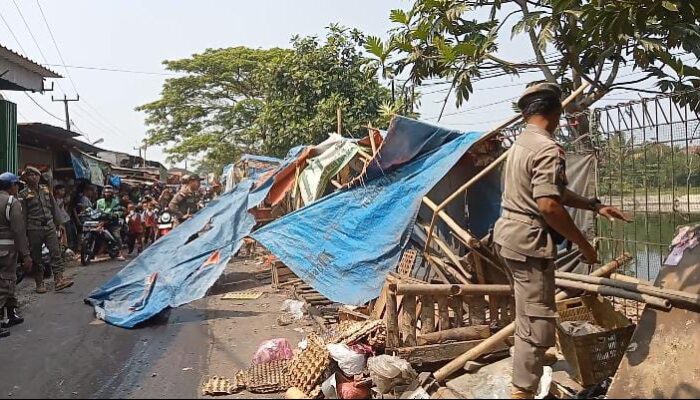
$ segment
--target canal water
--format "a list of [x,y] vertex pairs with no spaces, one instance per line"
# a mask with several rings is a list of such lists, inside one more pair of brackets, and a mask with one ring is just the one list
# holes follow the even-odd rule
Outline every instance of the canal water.
[[618,256],[623,252],[628,252],[635,257],[634,262],[628,265],[625,271],[626,275],[633,276],[653,282],[657,277],[665,259],[669,252],[669,247],[678,226],[700,222],[700,214],[637,214],[633,223],[626,224],[618,221],[610,222],[602,218],[598,219],[599,252],[601,261],[606,262]]

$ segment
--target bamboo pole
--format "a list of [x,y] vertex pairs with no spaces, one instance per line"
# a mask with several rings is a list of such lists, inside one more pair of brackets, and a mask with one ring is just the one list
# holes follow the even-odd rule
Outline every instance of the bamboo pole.
[[[437,208],[438,215],[443,221],[448,222],[442,214],[442,210],[451,202],[482,178],[493,170],[506,160],[510,151],[507,150],[462,186],[445,199]],[[505,121],[490,131],[475,142],[475,145],[482,143],[490,139],[503,129],[521,119],[522,115],[518,114]],[[589,83],[584,83],[568,96],[562,103],[563,108],[576,99],[589,85]],[[434,212],[428,232],[425,249],[427,249],[430,243],[434,229],[434,226],[437,218]],[[454,222],[449,216],[447,218]],[[428,197],[424,197],[424,201]]]
[[487,294],[504,295],[508,295],[512,294],[512,289],[510,285],[472,284],[468,285],[432,284],[408,284],[398,283],[390,285],[390,290],[394,289],[397,295],[431,295],[462,296],[489,295]]
[[488,338],[490,335],[490,329],[488,325],[479,325],[475,326],[463,327],[444,330],[427,334],[422,334],[417,337],[417,345],[427,345],[443,343],[450,341],[460,341],[479,340]]
[[652,296],[668,300],[672,302],[696,307],[700,306],[700,295],[681,291],[660,288],[653,286],[643,285],[611,279],[592,277],[584,275],[567,273],[557,273],[555,277],[572,281],[578,281],[590,284],[619,288],[628,291]]
[[654,286],[654,284],[648,281],[628,276],[621,274],[615,273],[610,276],[610,279],[613,279],[625,282],[627,282],[649,286]]
[[398,329],[399,329],[398,313],[397,294],[389,285],[386,302],[386,311],[387,339],[386,347],[391,348],[395,348],[400,347],[400,338]]
[[[468,361],[472,361],[491,350],[514,334],[515,330],[515,323],[511,323],[492,336],[481,343],[472,349],[453,360],[435,372],[434,376],[437,382],[442,382],[465,365]],[[594,271],[590,275],[601,277],[610,275],[618,268],[632,260],[632,258],[627,252],[616,259]],[[566,290],[557,294],[555,298],[558,302],[567,298],[571,295]]]
[[555,281],[557,286],[570,289],[581,290],[591,293],[596,293],[605,296],[612,296],[645,303],[660,309],[668,311],[672,308],[671,302],[668,300],[635,292],[629,291],[614,287],[586,283],[582,282],[563,279],[556,279]]

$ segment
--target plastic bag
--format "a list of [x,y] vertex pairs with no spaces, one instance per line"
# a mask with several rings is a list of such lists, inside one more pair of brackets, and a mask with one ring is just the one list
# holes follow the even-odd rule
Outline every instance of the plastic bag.
[[282,303],[281,311],[285,312],[289,312],[294,318],[294,319],[299,320],[303,318],[304,314],[304,307],[305,303],[301,301],[287,299],[289,300],[284,300],[283,305]]
[[283,338],[278,338],[265,341],[257,349],[253,357],[252,364],[254,365],[263,364],[278,360],[288,360],[294,357],[293,351],[288,340]]
[[372,357],[366,362],[373,382],[377,387],[380,393],[385,394],[389,393],[394,387],[398,386],[407,385],[416,379],[418,375],[408,362],[398,357],[386,355],[379,355],[381,356]]
[[363,354],[355,352],[351,348],[344,344],[330,344],[326,346],[332,358],[337,362],[339,367],[346,376],[352,376],[362,374],[366,365],[366,356]]

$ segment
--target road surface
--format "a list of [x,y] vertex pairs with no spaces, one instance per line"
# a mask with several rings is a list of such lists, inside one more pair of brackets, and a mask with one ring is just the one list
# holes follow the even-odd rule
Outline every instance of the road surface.
[[[77,284],[63,292],[34,296],[24,308],[25,323],[13,328],[11,337],[0,340],[0,397],[25,398],[104,398],[127,397],[150,398],[196,397],[209,346],[209,334],[207,326],[202,324],[207,317],[201,306],[206,300],[173,310],[168,318],[141,329],[129,330],[114,327],[95,320],[91,307],[82,303],[85,295],[105,281],[121,268],[124,263],[109,261],[88,266],[69,269]],[[21,284],[24,293],[28,290],[29,282]]]
[[[68,268],[68,275],[75,279],[76,284],[65,292],[37,295],[31,290],[34,285],[23,281],[19,291],[26,323],[12,328],[12,337],[0,339],[0,398],[186,398],[201,397],[200,389],[203,378],[208,375],[233,376],[237,370],[249,367],[254,353],[262,341],[273,338],[289,338],[292,347],[316,326],[310,320],[296,321],[287,326],[278,326],[277,319],[280,305],[287,295],[271,289],[262,264],[251,259],[239,259],[231,263],[208,297],[170,311],[168,315],[142,328],[130,330],[114,327],[95,319],[92,308],[83,302],[84,297],[122,268],[124,263],[109,261],[82,267]],[[221,299],[221,293],[248,289],[260,290],[265,294],[257,300],[239,302]],[[244,392],[230,397],[276,397],[280,395],[258,396]]]

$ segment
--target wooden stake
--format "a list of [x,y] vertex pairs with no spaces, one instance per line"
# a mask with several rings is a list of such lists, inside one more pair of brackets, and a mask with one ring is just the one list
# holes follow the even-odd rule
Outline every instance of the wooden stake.
[[386,307],[387,340],[386,346],[389,348],[397,348],[401,346],[398,328],[398,311],[397,296],[395,291],[391,290],[391,286],[387,292]]
[[433,297],[429,295],[425,295],[421,297],[421,333],[425,334],[434,332],[435,328],[435,306]]

